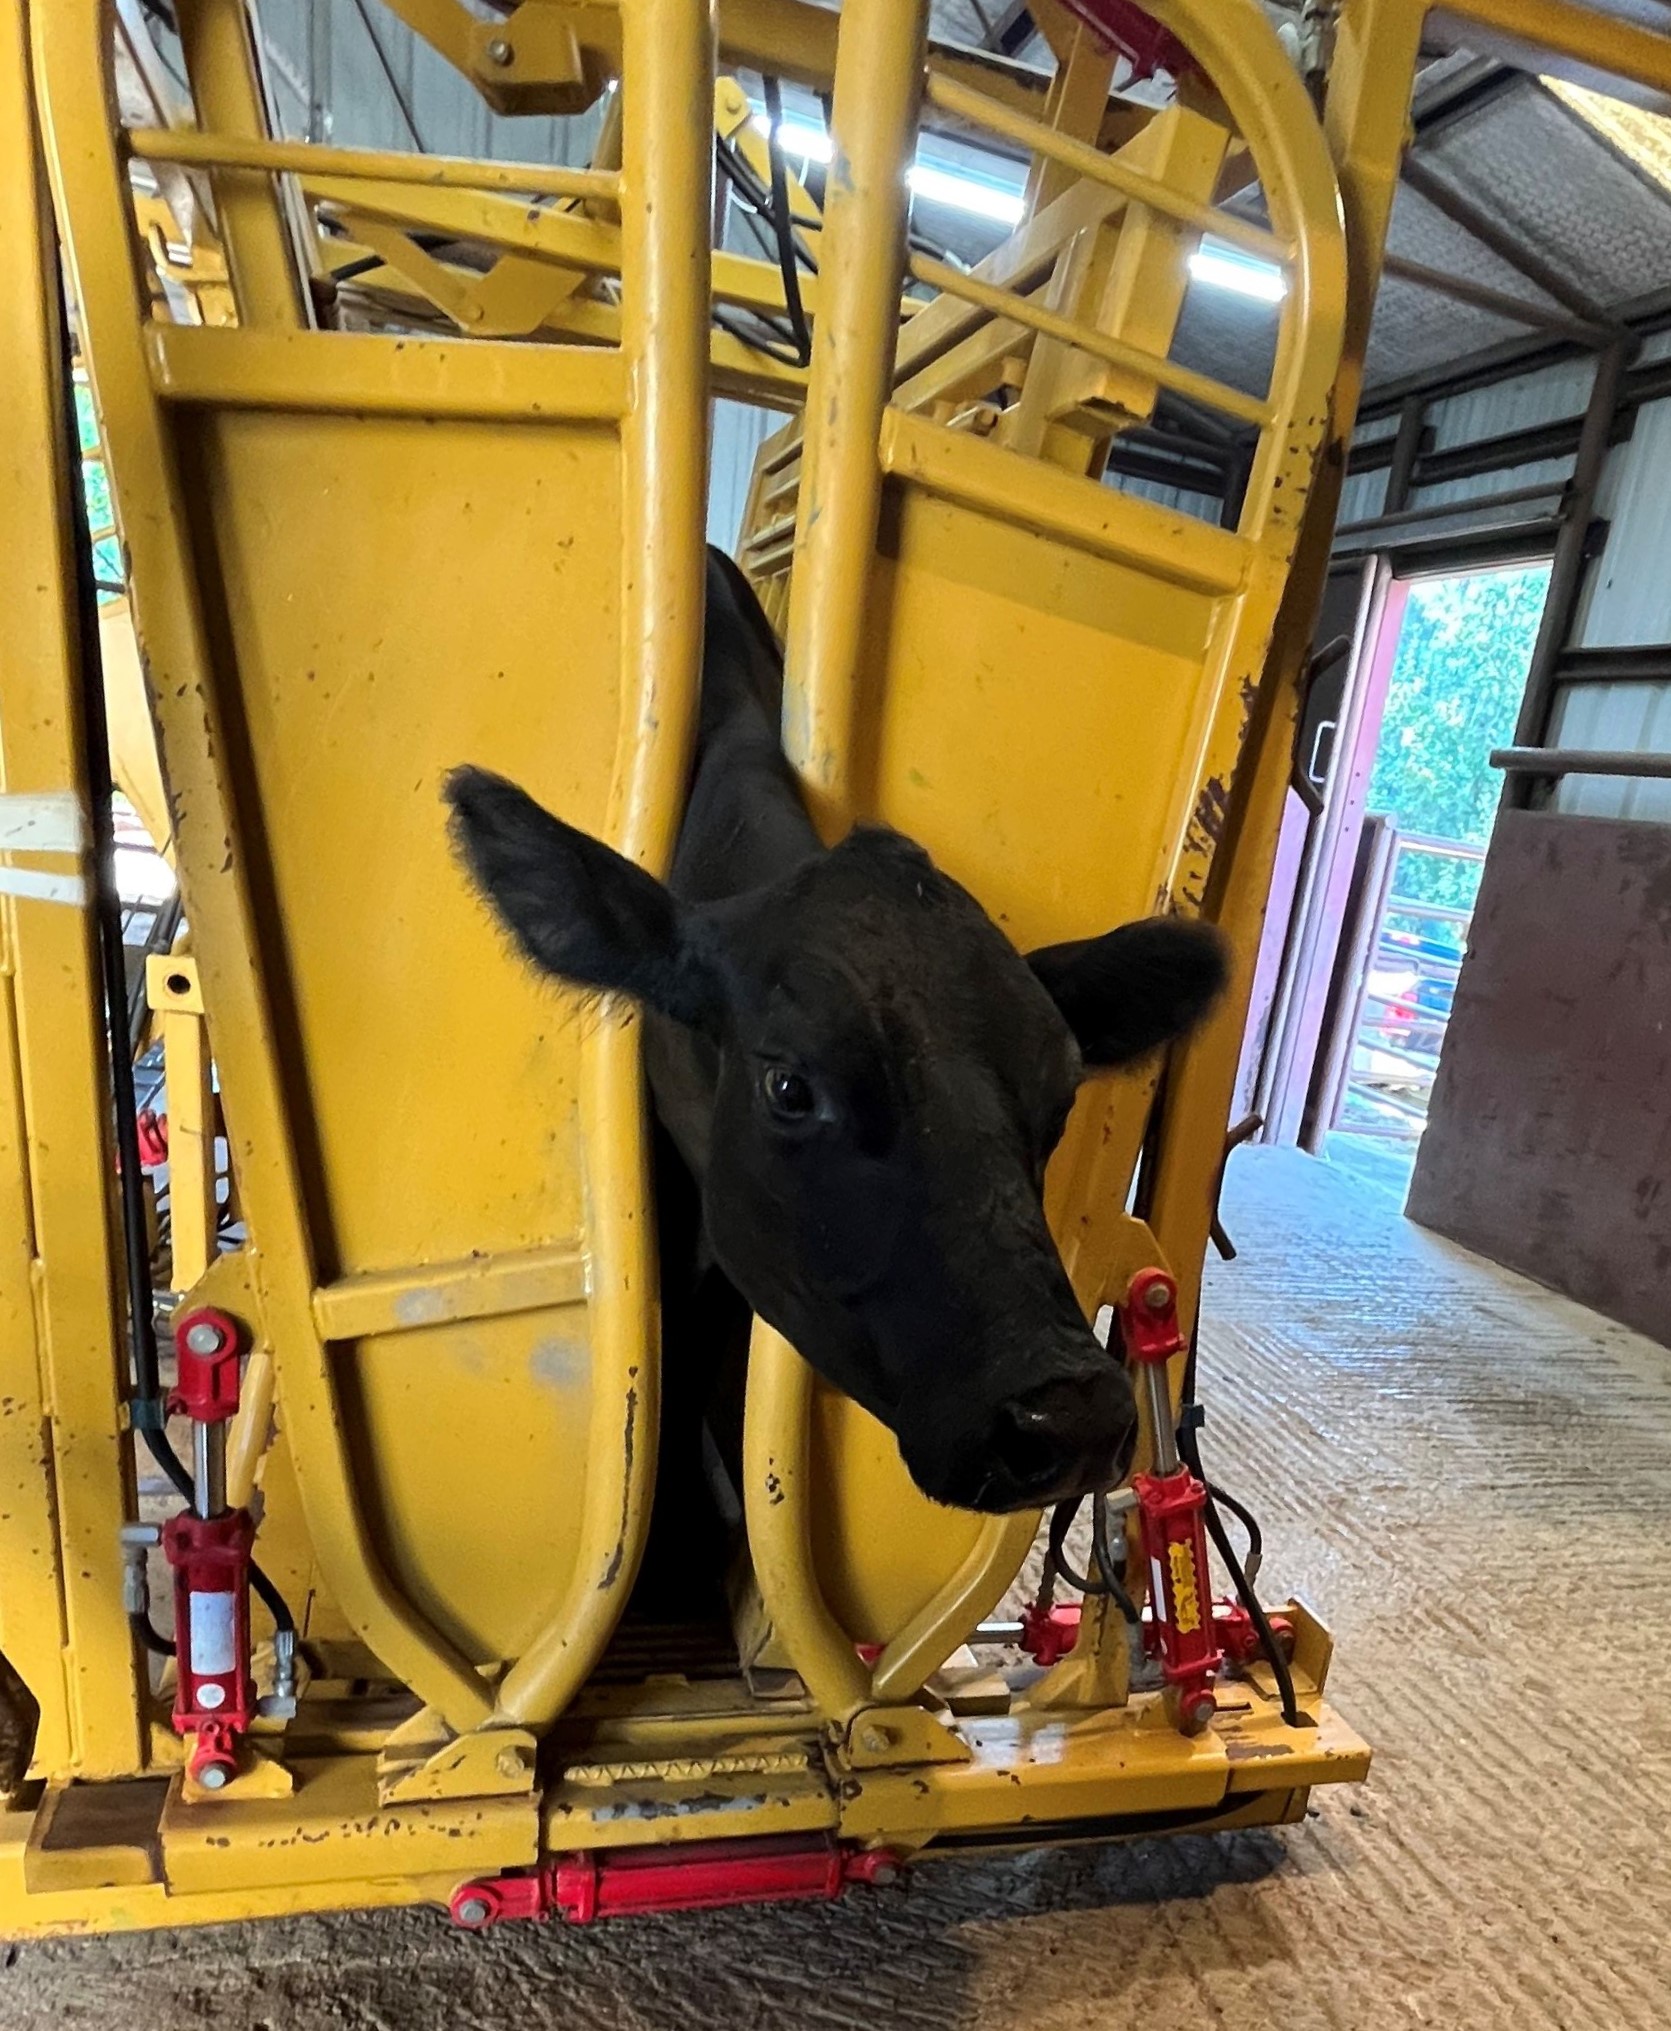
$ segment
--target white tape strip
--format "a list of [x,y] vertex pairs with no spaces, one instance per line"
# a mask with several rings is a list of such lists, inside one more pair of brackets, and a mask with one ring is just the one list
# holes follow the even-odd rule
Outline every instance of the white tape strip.
[[74,874],[56,874],[23,869],[0,867],[0,894],[85,906],[89,899],[88,883],[82,876]]
[[80,799],[74,791],[46,793],[24,793],[0,795],[0,850],[81,854],[87,846],[87,831]]

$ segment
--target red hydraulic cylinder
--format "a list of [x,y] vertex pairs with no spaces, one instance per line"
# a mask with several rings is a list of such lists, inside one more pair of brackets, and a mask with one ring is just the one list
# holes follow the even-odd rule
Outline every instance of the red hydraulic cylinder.
[[1205,1526],[1206,1489],[1178,1457],[1166,1364],[1184,1345],[1178,1324],[1176,1284],[1166,1271],[1151,1267],[1134,1276],[1118,1318],[1128,1358],[1135,1368],[1148,1410],[1154,1458],[1153,1472],[1133,1477],[1143,1549],[1148,1567],[1151,1611],[1143,1629],[1146,1647],[1158,1660],[1176,1701],[1177,1726],[1187,1735],[1201,1732],[1216,1711],[1212,1687],[1222,1664],[1211,1597]]

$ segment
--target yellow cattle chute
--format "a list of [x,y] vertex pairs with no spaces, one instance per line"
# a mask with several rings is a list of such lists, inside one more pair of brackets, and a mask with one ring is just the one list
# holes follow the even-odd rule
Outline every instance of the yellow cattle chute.
[[[537,1903],[553,1856],[769,1834],[843,1854],[1292,1820],[1313,1784],[1362,1777],[1369,1752],[1324,1698],[1331,1639],[1303,1604],[1288,1604],[1301,1729],[1285,1728],[1265,1665],[1224,1681],[1211,1727],[1182,1735],[1157,1687],[1132,1687],[1124,1625],[1093,1601],[1072,1654],[1043,1674],[982,1668],[964,1648],[1014,1580],[1036,1523],[933,1510],[907,1483],[892,1440],[762,1328],[751,1359],[733,1625],[700,1635],[623,1620],[653,1499],[661,1349],[637,1021],[541,989],[506,954],[448,857],[438,790],[452,764],[487,764],[656,871],[672,854],[698,687],[707,406],[716,392],[790,413],[758,464],[741,557],[787,642],[786,745],[825,833],[877,816],[919,837],[1024,947],[1171,906],[1218,922],[1237,962],[1225,1008],[1166,1071],[1088,1087],[1048,1181],[1048,1211],[1088,1313],[1164,1262],[1192,1320],[1307,647],[1425,10],[1420,0],[1343,0],[1320,117],[1254,0],[1155,0],[1202,71],[1161,111],[1108,97],[1109,52],[1076,31],[1048,88],[928,43],[925,0],[850,0],[839,15],[786,0],[540,0],[499,34],[463,6],[387,0],[503,111],[581,112],[615,81],[589,166],[483,163],[303,144],[272,135],[243,0],[178,0],[192,121],[119,129],[101,0],[28,0],[0,22],[0,228],[14,257],[0,340],[16,457],[0,469],[0,812],[46,811],[49,834],[6,833],[0,979],[0,1652],[40,1712],[0,1828],[0,1932],[84,1930],[417,1901]],[[173,1236],[183,1282],[212,1250],[215,1071],[243,1227],[183,1296],[233,1315],[250,1339],[226,1489],[257,1513],[256,1553],[301,1622],[305,1669],[296,1708],[258,1717],[224,1790],[196,1782],[125,1612],[118,1533],[138,1518],[89,864],[84,652],[75,612],[54,221],[127,555],[134,659],[107,655],[118,769],[179,870],[192,949],[152,984],[192,1149],[193,1220]],[[753,345],[735,321],[784,311],[776,263],[710,247],[712,150],[747,129],[731,71],[761,66],[835,95],[808,371]],[[1027,217],[969,273],[905,243],[905,171],[920,127],[986,132],[1031,157]],[[1099,484],[1106,446],[1166,393],[1250,435],[1248,486],[1234,527],[1217,528]],[[1190,256],[1211,232],[1285,278],[1269,374],[1233,381],[1173,357]],[[1551,0],[1457,8],[1671,86],[1671,42]],[[196,201],[183,263],[135,166]],[[1266,219],[1223,208],[1252,165]],[[260,1610],[255,1676],[277,1685]]]

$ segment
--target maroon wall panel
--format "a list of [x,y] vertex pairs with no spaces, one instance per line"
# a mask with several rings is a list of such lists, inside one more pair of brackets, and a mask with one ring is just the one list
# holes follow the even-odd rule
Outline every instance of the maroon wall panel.
[[1533,812],[1504,812],[1493,838],[1407,1209],[1412,1219],[1506,1266],[1517,1269],[1671,1346],[1671,826]]

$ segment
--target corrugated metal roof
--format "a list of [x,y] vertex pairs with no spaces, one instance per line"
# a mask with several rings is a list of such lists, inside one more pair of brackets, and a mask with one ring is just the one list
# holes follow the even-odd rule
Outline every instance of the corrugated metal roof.
[[1671,284],[1671,198],[1534,78],[1525,78],[1418,144],[1419,159],[1570,281],[1601,310],[1612,311]]

